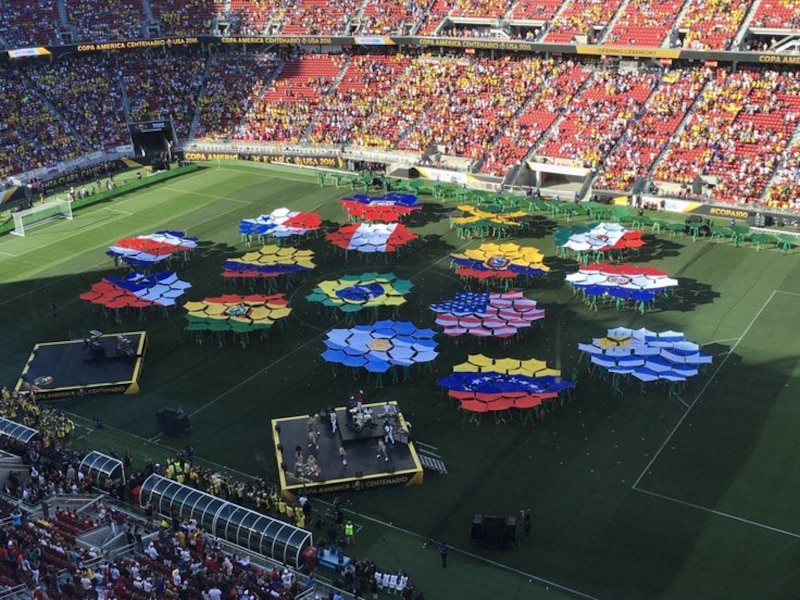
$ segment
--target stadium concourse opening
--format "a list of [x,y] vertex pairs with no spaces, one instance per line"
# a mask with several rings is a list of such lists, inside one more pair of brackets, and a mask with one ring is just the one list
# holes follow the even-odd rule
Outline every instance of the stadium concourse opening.
[[30,355],[15,388],[19,392],[34,391],[37,398],[53,400],[100,394],[136,394],[139,390],[138,381],[142,371],[147,345],[147,334],[143,331],[105,335],[93,329],[85,339],[42,343],[36,345]]
[[311,495],[347,491],[357,491],[379,487],[417,485],[423,482],[423,469],[416,450],[409,437],[409,425],[405,420],[396,402],[362,404],[353,402],[348,406],[325,409],[317,415],[305,415],[272,420],[273,439],[282,494],[288,499],[293,499],[300,493]]

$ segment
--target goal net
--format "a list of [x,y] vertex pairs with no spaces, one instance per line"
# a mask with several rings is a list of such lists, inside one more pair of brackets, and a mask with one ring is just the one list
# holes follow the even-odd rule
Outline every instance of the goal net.
[[11,233],[20,236],[25,236],[27,230],[37,225],[59,218],[64,218],[70,220],[73,218],[71,202],[64,200],[54,200],[30,208],[17,211],[12,214],[15,227]]

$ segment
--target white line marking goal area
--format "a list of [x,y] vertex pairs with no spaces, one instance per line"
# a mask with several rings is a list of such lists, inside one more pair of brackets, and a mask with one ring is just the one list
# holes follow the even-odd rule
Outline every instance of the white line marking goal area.
[[800,312],[800,295],[774,289],[766,299],[727,353],[721,357],[701,388],[633,483],[632,490],[666,501],[781,535],[800,539],[800,522],[790,504],[776,501],[776,497],[800,495],[800,468],[786,472],[780,466],[793,442],[789,431],[800,427],[800,412],[793,408],[800,391],[800,341],[795,338],[782,347],[776,338],[793,338],[777,334],[789,327],[790,320]]

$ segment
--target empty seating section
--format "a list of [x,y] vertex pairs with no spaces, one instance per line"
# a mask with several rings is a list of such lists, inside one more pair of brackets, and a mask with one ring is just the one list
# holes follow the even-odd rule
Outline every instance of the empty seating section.
[[761,0],[758,4],[756,11],[750,24],[751,27],[758,27],[780,29],[796,32],[800,31],[800,4],[795,0]]
[[535,152],[540,155],[570,159],[587,164],[598,164],[601,158],[608,153],[627,128],[630,120],[635,119],[644,103],[657,83],[657,76],[650,73],[617,73],[610,71],[596,71],[587,82],[582,91],[572,100],[560,120],[554,124],[543,143]]
[[101,42],[144,37],[142,33],[142,22],[145,17],[141,0],[125,0],[121,2],[110,0],[64,0],[68,23],[76,27],[79,40],[83,42]]
[[135,122],[172,118],[177,136],[184,139],[188,136],[196,105],[204,67],[204,59],[199,53],[192,51],[176,51],[171,54],[165,54],[159,51],[120,55],[120,65],[127,95],[129,101],[130,119]]
[[713,200],[737,203],[758,202],[800,118],[800,99],[798,95],[800,76],[795,72],[760,71],[743,69],[733,73],[726,69],[719,69],[704,90],[683,130],[673,139],[669,149],[658,163],[654,175],[654,180],[679,182],[689,186],[700,174],[717,177]]
[[336,144],[349,142],[355,131],[361,131],[364,120],[375,110],[376,103],[383,102],[412,59],[403,53],[389,55],[359,55],[352,57],[336,90],[327,98],[315,120],[308,141],[325,144]]
[[564,3],[564,0],[520,0],[513,5],[509,18],[511,20],[534,21],[543,23],[548,22],[552,19]]
[[333,35],[342,34],[346,29],[347,24],[357,13],[361,5],[360,0],[340,0],[333,2],[326,0],[296,0],[287,4],[282,33],[288,35]]
[[522,160],[541,137],[569,104],[575,94],[592,72],[574,61],[559,61],[549,59],[541,62],[540,84],[532,92],[523,111],[508,124],[499,140],[488,149],[481,167],[481,172],[502,176],[510,166]]
[[404,25],[410,26],[421,19],[424,12],[425,0],[367,0],[362,13],[361,24],[358,33],[366,35],[382,35],[398,33]]
[[688,0],[686,11],[678,24],[678,30],[686,32],[683,42],[683,47],[690,49],[725,49],[729,48],[746,14],[750,4],[749,0]]
[[195,35],[208,31],[216,13],[221,10],[224,4],[224,0],[149,0],[153,16],[162,24],[165,34],[174,36]]
[[434,0],[432,4],[423,16],[417,35],[423,36],[435,34],[436,30],[455,5],[456,0]]
[[690,109],[712,72],[709,68],[694,68],[666,72],[658,88],[647,102],[641,115],[636,121],[631,122],[617,146],[602,162],[594,187],[599,189],[628,190],[637,177],[647,175],[649,171]]
[[456,17],[499,19],[503,17],[513,3],[509,0],[457,0],[456,4],[451,12],[451,16]]
[[275,53],[258,52],[245,54],[219,54],[211,58],[204,92],[199,101],[199,121],[196,136],[201,139],[233,139],[241,134],[239,127],[248,109],[263,92],[264,87],[281,62]]
[[0,34],[10,47],[15,48],[50,44],[56,41],[56,33],[59,23],[59,18],[56,0],[39,0],[27,2],[20,2],[16,0],[0,0],[0,13],[2,17],[0,21]]
[[660,47],[669,36],[669,32],[682,8],[684,0],[632,0],[623,6],[618,17],[604,40],[604,43],[631,46],[643,46]]
[[[0,68],[0,153],[4,158],[0,164],[0,177],[52,165],[58,161],[67,160],[90,151],[89,147],[73,134],[67,124],[51,111],[40,95],[31,90],[27,80],[21,76],[15,67]],[[22,136],[21,132],[30,132]]]
[[282,15],[281,0],[231,0],[226,16],[233,28],[233,32],[249,35],[265,35],[267,26],[273,18],[280,19]]
[[764,203],[772,208],[796,210],[800,209],[800,143],[796,142],[787,152],[787,158],[785,162],[779,169],[768,187],[764,196]]
[[325,55],[301,55],[286,62],[275,80],[267,85],[263,93],[259,93],[248,109],[236,137],[243,140],[298,141],[304,136],[317,110],[329,92],[338,76],[343,59],[339,56]]
[[604,26],[611,22],[616,12],[620,6],[623,0],[567,0],[566,6],[555,18],[551,23],[550,27],[543,40],[547,42],[558,43],[568,43],[574,41],[577,36],[584,36],[593,37],[593,26]]
[[118,83],[115,59],[109,55],[67,55],[54,62],[39,62],[32,64],[29,73],[35,89],[43,94],[60,115],[84,138],[93,149],[113,150],[117,146],[129,143],[129,137],[125,126],[122,98]]

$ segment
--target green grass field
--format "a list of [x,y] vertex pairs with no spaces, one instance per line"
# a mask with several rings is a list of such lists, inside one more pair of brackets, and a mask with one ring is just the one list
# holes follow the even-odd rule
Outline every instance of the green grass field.
[[[131,317],[120,326],[91,311],[77,296],[114,267],[104,250],[113,240],[162,228],[182,229],[200,238],[202,247],[179,274],[194,285],[188,296],[192,301],[227,290],[219,274],[222,260],[245,251],[236,228],[238,222],[281,206],[321,212],[328,226],[347,221],[337,200],[347,191],[317,187],[313,173],[230,162],[79,211],[73,221],[56,221],[30,230],[25,238],[0,237],[0,381],[13,386],[34,343],[65,339],[94,327],[108,333],[146,327],[151,341],[139,396],[97,397],[62,402],[61,408],[79,416],[72,446],[132,452],[139,460],[165,458],[186,442],[159,436],[154,411],[165,406],[180,406],[192,416],[194,451],[205,461],[247,474],[275,479],[277,469],[268,434],[270,418],[308,413],[345,400],[356,386],[364,387],[371,401],[398,400],[418,439],[438,447],[450,470],[446,476],[427,475],[423,486],[372,491],[343,498],[361,531],[351,554],[370,557],[386,569],[403,568],[430,599],[631,598],[795,598],[800,587],[800,435],[800,255],[669,236],[650,237],[640,260],[679,276],[684,293],[674,302],[645,315],[605,308],[590,313],[563,283],[564,273],[576,269],[573,261],[547,258],[553,272],[525,292],[547,310],[545,325],[512,348],[489,340],[481,345],[442,339],[434,373],[376,390],[369,379],[336,378],[320,357],[325,332],[335,326],[303,298],[317,281],[342,273],[372,270],[379,263],[344,262],[322,238],[312,243],[318,267],[306,283],[288,291],[294,311],[286,330],[246,347],[191,343],[180,309],[167,318],[153,316],[143,325]],[[570,377],[578,361],[577,345],[617,325],[681,330],[716,356],[710,369],[693,380],[679,399],[627,389],[622,397],[583,371],[572,399],[535,427],[484,419],[480,425],[467,424],[434,382],[471,353],[544,359]],[[414,251],[387,268],[416,284],[400,317],[426,327],[434,322],[428,304],[451,296],[462,287],[450,267],[448,254],[468,244],[448,230],[447,207],[426,199],[426,210],[411,226],[423,238]],[[474,513],[510,515],[525,507],[533,509],[533,535],[511,551],[494,552],[471,548],[470,526]],[[541,216],[519,241],[537,246],[554,258],[553,221]],[[453,549],[448,570],[442,571],[434,545],[423,546],[427,539],[446,539]],[[90,426],[96,415],[107,425],[99,431]]]

